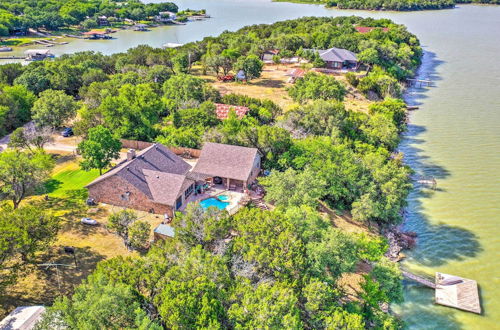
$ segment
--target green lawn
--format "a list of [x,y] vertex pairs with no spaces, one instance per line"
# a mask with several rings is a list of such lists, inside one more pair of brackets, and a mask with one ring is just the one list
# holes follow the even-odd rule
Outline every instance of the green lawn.
[[84,193],[84,186],[92,181],[100,175],[98,170],[85,171],[80,169],[78,162],[74,161],[66,162],[58,166],[57,166],[51,179],[46,184],[47,194],[52,197],[61,197],[59,198],[74,196],[76,192]]

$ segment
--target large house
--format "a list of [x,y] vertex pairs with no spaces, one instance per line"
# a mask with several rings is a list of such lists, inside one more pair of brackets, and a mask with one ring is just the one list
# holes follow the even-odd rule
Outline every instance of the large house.
[[359,64],[355,53],[345,49],[337,48],[334,47],[326,50],[316,50],[321,58],[326,64],[326,68],[330,69],[339,70],[355,70],[358,68]]
[[119,164],[86,186],[90,198],[98,202],[160,214],[165,214],[171,217],[187,203],[188,197],[202,189],[207,183],[211,183],[224,185],[226,189],[244,189],[255,180],[260,170],[260,158],[257,149],[213,143],[205,143],[195,168],[189,164],[166,147],[160,144],[155,144],[136,154],[134,150],[130,150],[127,155],[127,160]]

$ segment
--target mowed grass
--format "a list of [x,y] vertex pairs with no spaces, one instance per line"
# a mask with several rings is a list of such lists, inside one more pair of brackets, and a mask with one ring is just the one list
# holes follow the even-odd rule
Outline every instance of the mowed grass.
[[45,186],[50,197],[57,197],[64,198],[69,196],[78,191],[82,191],[87,184],[91,182],[99,176],[99,171],[95,170],[85,171],[80,168],[77,160],[65,162],[56,166],[51,179],[47,182]]
[[[1,295],[0,304],[0,320],[17,306],[38,304],[43,305],[51,305],[56,297],[71,294],[74,290],[96,267],[97,263],[117,256],[126,256],[131,257],[138,256],[137,252],[127,250],[122,239],[106,228],[108,216],[124,208],[107,205],[100,205],[96,207],[90,207],[85,204],[87,191],[84,186],[99,176],[98,170],[84,171],[79,168],[79,158],[70,153],[59,153],[54,154],[57,164],[43,194],[29,197],[21,205],[33,205],[53,213],[61,222],[61,228],[54,243],[47,252],[39,254],[38,265],[52,263],[63,265],[58,268],[34,265],[18,279],[17,283],[8,287]],[[137,211],[139,219],[150,223],[152,231],[163,220],[163,216]],[[80,222],[81,217],[90,217],[98,221],[99,226],[91,226],[85,225]],[[64,246],[75,247],[76,267],[74,257],[63,252]],[[151,231],[151,239],[154,237]],[[43,197],[48,194],[48,198]]]

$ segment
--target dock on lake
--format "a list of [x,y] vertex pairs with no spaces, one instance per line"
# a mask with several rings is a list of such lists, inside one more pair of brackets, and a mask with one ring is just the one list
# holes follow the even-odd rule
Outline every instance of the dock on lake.
[[481,314],[481,309],[477,281],[437,272],[435,276],[435,283],[428,279],[403,270],[402,275],[406,278],[412,280],[435,290],[435,303],[446,306],[451,307],[470,312]]
[[432,86],[432,83],[434,83],[430,80],[418,79],[413,79],[407,78],[409,79],[406,79],[409,86],[419,86],[421,87],[426,86]]

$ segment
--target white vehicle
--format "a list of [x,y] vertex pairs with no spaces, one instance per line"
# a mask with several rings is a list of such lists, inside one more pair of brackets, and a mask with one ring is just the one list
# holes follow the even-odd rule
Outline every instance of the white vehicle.
[[81,223],[89,225],[93,225],[94,226],[98,225],[98,222],[96,220],[86,217],[85,217],[81,219]]

